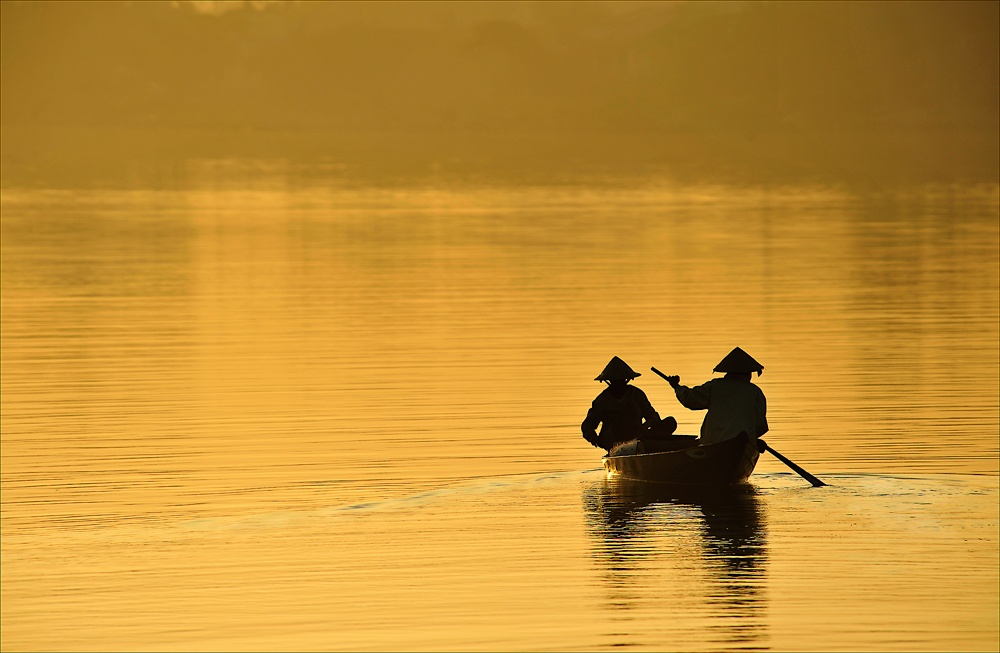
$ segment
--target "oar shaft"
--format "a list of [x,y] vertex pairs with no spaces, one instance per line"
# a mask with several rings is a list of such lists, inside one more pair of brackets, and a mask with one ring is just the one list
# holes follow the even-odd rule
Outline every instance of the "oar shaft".
[[765,443],[763,440],[758,440],[759,445],[764,445],[764,450],[769,451],[782,462],[809,482],[815,487],[825,486],[826,484],[800,467]]

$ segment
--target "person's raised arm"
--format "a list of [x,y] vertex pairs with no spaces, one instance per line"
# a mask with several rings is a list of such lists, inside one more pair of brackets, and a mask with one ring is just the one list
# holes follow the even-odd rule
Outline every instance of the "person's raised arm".
[[672,377],[677,379],[677,384],[674,388],[676,397],[681,404],[687,408],[693,410],[700,410],[709,408],[709,404],[711,396],[711,382],[692,388],[687,387],[679,384],[679,377]]

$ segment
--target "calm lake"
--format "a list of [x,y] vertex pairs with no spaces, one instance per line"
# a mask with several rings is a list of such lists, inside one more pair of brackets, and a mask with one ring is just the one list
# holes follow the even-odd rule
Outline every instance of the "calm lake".
[[[1000,644],[1000,491],[1000,187],[930,186],[877,194],[832,187],[727,187],[614,182],[558,186],[335,188],[279,176],[240,184],[208,179],[185,190],[2,190],[2,514],[2,642],[4,650],[756,650],[996,650]],[[690,493],[607,479],[599,451],[582,440],[579,425],[602,386],[592,380],[615,354],[644,374],[636,380],[660,414],[676,416],[682,433],[697,434],[704,413],[685,410],[650,366],[698,385],[737,344],[766,366],[757,383],[768,397],[769,444],[830,485],[815,489],[766,453],[747,485],[724,492]]]

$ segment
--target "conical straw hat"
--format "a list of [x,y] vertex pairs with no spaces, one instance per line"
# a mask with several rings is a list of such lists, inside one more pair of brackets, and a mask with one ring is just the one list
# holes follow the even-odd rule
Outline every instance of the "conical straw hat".
[[746,374],[757,372],[759,377],[764,367],[752,357],[739,347],[735,347],[713,370],[719,372]]
[[614,356],[599,376],[594,379],[597,381],[628,380],[642,375],[632,370],[620,357]]

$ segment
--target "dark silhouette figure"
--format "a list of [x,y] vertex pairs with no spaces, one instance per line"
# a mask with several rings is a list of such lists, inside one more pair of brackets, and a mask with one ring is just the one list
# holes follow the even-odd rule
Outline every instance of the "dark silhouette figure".
[[[609,385],[594,401],[582,425],[583,437],[593,445],[609,451],[617,444],[639,438],[649,438],[668,437],[676,429],[677,423],[672,416],[662,420],[651,405],[644,392],[628,382],[640,375],[616,355],[595,380],[604,382]],[[596,433],[598,425],[602,425],[600,434]]]
[[752,372],[762,373],[764,367],[738,346],[716,366],[714,371],[726,373],[725,377],[713,379],[702,385],[692,388],[680,385],[680,376],[666,376],[681,404],[692,410],[709,409],[701,428],[700,442],[711,443],[724,441],[745,432],[754,440],[768,431],[766,416],[766,399],[759,387],[751,383]]

